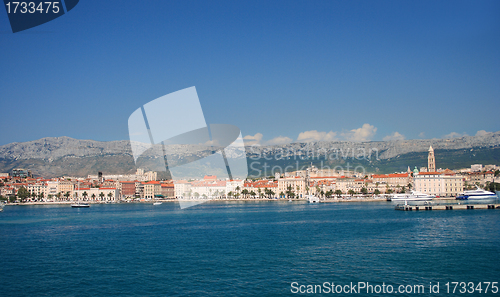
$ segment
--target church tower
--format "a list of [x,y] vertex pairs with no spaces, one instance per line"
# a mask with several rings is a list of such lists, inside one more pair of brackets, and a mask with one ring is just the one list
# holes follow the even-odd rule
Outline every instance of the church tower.
[[428,172],[434,172],[436,171],[435,158],[434,154],[434,150],[431,145],[428,152]]

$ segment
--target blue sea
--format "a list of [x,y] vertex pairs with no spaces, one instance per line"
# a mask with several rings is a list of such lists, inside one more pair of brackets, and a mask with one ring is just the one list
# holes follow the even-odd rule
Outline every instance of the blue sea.
[[[176,203],[164,203],[158,206],[147,204],[116,204],[94,205],[87,209],[74,209],[68,206],[6,206],[0,217],[0,296],[294,296],[315,288],[317,294],[332,295],[327,289],[356,285],[354,295],[367,296],[395,295],[400,296],[463,296],[500,296],[500,292],[493,293],[492,282],[500,282],[500,210],[470,210],[403,212],[395,210],[390,203],[331,203],[311,204],[299,202],[254,201],[250,202],[211,202],[181,210]],[[384,286],[396,290],[402,285],[406,289],[422,284],[425,291],[418,293],[408,291],[389,294],[376,291]],[[459,294],[462,281],[470,293]],[[359,285],[372,286],[372,291],[360,290]],[[447,290],[446,282],[451,289],[455,286],[455,294]],[[485,294],[486,282],[490,282],[489,291]],[[476,291],[470,292],[470,282]],[[483,291],[477,291],[479,282]]]

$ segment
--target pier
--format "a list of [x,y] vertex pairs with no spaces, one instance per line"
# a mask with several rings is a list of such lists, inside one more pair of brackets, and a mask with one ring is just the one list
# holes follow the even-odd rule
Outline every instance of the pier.
[[459,204],[457,205],[396,205],[394,210],[409,211],[421,211],[442,210],[464,210],[487,209],[496,209],[500,210],[500,204]]

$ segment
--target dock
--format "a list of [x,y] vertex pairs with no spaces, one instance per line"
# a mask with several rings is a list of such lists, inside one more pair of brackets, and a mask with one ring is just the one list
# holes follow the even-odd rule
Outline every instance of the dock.
[[418,206],[412,205],[396,205],[394,210],[409,211],[420,211],[443,210],[463,210],[486,209],[496,209],[500,210],[500,204],[461,204],[457,205],[422,205]]

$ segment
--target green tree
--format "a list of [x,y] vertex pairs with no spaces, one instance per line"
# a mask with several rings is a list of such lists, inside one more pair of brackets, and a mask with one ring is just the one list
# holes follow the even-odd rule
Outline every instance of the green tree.
[[343,194],[341,190],[340,189],[336,189],[338,190],[335,190],[334,194],[338,196],[339,197]]
[[254,199],[255,199],[256,193],[253,191],[251,191],[250,194],[253,198]]
[[292,192],[292,187],[290,184],[287,188],[286,194],[288,198],[292,197],[292,199],[295,195],[293,191]]
[[91,199],[95,201],[96,196],[94,192],[91,197],[93,198]]
[[247,196],[249,193],[250,192],[246,189],[244,189],[241,191],[241,195],[242,194],[244,199],[248,197]]
[[280,198],[282,198],[286,195],[285,194],[282,190],[279,195],[280,195]]
[[67,198],[66,199],[67,201],[70,195],[70,192],[68,191],[63,195]]
[[87,200],[88,194],[85,190],[82,194],[84,200]]
[[367,188],[363,187],[361,190],[361,193],[365,195],[369,193],[368,192]]
[[374,192],[375,195],[380,195],[380,193],[379,189],[375,189]]
[[107,196],[108,196],[111,201],[113,197],[113,193],[111,192],[109,192]]
[[99,195],[101,201],[104,199],[102,198],[106,195],[102,192],[100,192]]
[[21,186],[17,192],[17,196],[23,203],[24,201],[24,200],[30,196],[30,192],[23,186]]
[[352,196],[353,195],[355,194],[354,190],[350,189],[348,192],[348,194]]

